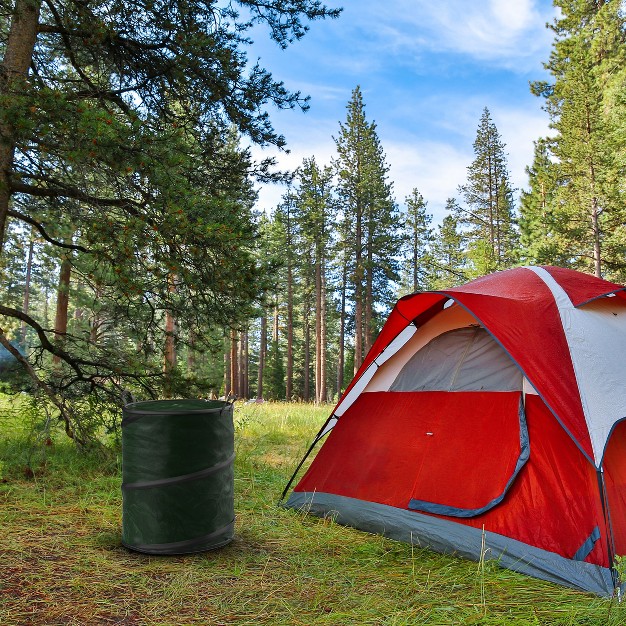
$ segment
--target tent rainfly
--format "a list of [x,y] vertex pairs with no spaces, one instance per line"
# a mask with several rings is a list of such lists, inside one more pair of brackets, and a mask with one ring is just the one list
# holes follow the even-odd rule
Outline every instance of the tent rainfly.
[[581,273],[557,267],[522,267],[491,274],[449,290],[413,294],[398,301],[359,371],[311,446],[330,434],[285,504],[321,516],[331,515],[340,523],[421,546],[478,560],[486,544],[486,558],[496,559],[502,567],[607,597],[623,590],[614,566],[616,555],[626,555],[626,287]]

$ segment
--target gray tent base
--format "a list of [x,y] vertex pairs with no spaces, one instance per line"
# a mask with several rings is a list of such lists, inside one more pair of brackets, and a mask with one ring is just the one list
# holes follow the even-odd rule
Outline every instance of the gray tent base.
[[[293,492],[284,506],[304,511],[320,517],[332,517],[337,523],[375,534],[381,534],[392,539],[431,549],[437,552],[451,554],[478,561],[481,555],[483,535],[482,530],[423,514],[386,505],[325,493]],[[485,532],[486,558],[495,560],[504,568],[537,578],[609,598],[614,596],[614,586],[610,569],[580,561],[575,561],[495,533]]]

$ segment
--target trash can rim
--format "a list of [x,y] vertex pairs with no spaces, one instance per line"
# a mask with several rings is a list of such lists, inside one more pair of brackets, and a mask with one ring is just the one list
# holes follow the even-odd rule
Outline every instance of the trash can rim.
[[[168,400],[152,400],[135,402],[127,404],[123,407],[123,412],[127,414],[140,415],[168,415],[199,414],[218,413],[223,411],[225,407],[229,406],[230,402],[213,400],[211,401],[200,400],[200,399],[191,401],[187,399],[186,402],[205,403],[219,403],[219,406],[210,406],[199,408],[186,408],[188,409],[176,408],[171,409],[163,408],[164,409],[136,408],[140,406],[142,407],[153,404],[163,404],[169,402]],[[180,401],[175,400],[171,400],[172,404]]]

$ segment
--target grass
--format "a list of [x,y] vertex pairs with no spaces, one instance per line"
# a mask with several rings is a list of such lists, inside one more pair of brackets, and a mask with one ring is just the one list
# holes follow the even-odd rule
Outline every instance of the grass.
[[236,406],[236,538],[230,545],[216,552],[176,557],[154,557],[132,553],[121,546],[120,458],[115,449],[88,454],[79,453],[62,433],[42,428],[27,402],[10,407],[5,400],[0,415],[0,623],[4,626],[33,625],[211,625],[244,624],[410,625],[431,624],[602,626],[626,623],[626,611],[621,605],[504,570],[489,561],[476,563],[441,555],[275,506],[292,470],[326,416],[328,409],[290,404]]

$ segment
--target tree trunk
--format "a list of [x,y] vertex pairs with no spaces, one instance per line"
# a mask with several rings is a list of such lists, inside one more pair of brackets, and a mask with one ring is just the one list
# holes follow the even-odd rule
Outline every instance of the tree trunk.
[[48,289],[44,287],[43,319],[45,328],[50,328],[50,317],[49,294]]
[[[595,191],[596,187],[595,166],[592,160],[590,164],[589,171],[592,195],[591,202],[591,217],[593,241],[593,250],[594,270],[595,276],[601,278],[602,276],[601,251],[601,231],[599,219],[601,211],[599,207],[598,199]],[[591,128],[589,120],[587,126],[589,135],[591,135]]]
[[[94,344],[98,343],[99,337],[99,331],[102,324],[100,316],[97,311],[93,313],[93,317],[90,323],[90,332],[89,341]],[[99,300],[100,294],[99,288],[97,288],[95,294],[95,301]]]
[[239,342],[239,393],[240,397],[247,398],[249,394],[248,393],[248,356],[247,339],[248,335],[247,328],[240,333]]
[[[69,300],[69,293],[71,273],[71,264],[69,258],[64,258],[60,267],[56,306],[55,323],[54,329],[55,333],[55,344],[62,346],[67,332]],[[56,365],[60,364],[61,359],[55,355],[52,362]]]
[[227,398],[231,392],[232,383],[231,374],[231,361],[230,344],[230,340],[226,334],[223,341],[224,351],[224,397]]
[[249,334],[248,329],[246,329],[245,336],[244,354],[245,358],[245,374],[244,378],[245,388],[245,397],[248,398],[250,397],[249,369]]
[[[0,67],[0,97],[6,97],[21,92],[21,83],[26,79],[31,62],[38,31],[38,25],[41,3],[34,0],[16,0],[2,63]],[[5,119],[0,120],[0,256],[2,253],[11,193],[10,184],[11,171],[13,167],[16,142],[16,132],[11,122]]]
[[[172,375],[175,368],[177,359],[175,333],[176,335],[176,322],[171,310],[165,310],[165,330],[164,353],[164,365],[163,370],[165,377],[164,396],[169,399],[172,395]],[[176,290],[174,277],[171,274],[168,278],[168,289],[171,294]]]
[[187,371],[189,376],[194,376],[196,372],[196,361],[195,344],[196,334],[193,328],[189,332],[189,345],[187,351]]
[[170,398],[172,394],[171,379],[172,373],[176,366],[175,324],[175,320],[170,311],[166,311],[165,316],[165,334],[164,357],[164,374],[166,380],[164,390],[164,394],[166,398]]
[[237,332],[233,329],[231,332],[230,365],[230,373],[231,387],[230,394],[236,398],[239,394],[238,381],[238,374],[239,368],[238,364],[237,343]]
[[367,246],[366,255],[365,280],[366,284],[365,297],[365,316],[364,325],[365,343],[363,359],[373,345],[373,230],[374,226],[370,215],[368,221]]
[[326,302],[326,279],[324,258],[322,258],[321,285],[321,305],[320,328],[320,342],[321,346],[319,351],[320,363],[320,402],[327,402],[327,369],[326,346],[327,327]]
[[[22,310],[27,316],[29,312],[30,292],[32,270],[32,266],[34,251],[34,238],[32,229],[30,239],[27,260],[25,284]],[[26,341],[27,325],[23,320],[21,326],[21,331],[22,345],[23,349],[26,349]]]
[[418,247],[419,243],[418,234],[417,222],[418,218],[416,209],[414,217],[415,223],[413,229],[413,239],[412,262],[412,293],[417,293],[419,288],[418,265]]
[[354,295],[355,301],[355,339],[354,373],[355,375],[363,360],[363,300],[362,287],[363,277],[362,254],[362,218],[360,209],[358,209],[356,222],[355,263]]
[[316,247],[315,274],[315,403],[318,404],[322,402],[322,346],[323,342],[322,333],[322,273],[319,243]]
[[310,319],[309,321],[310,309],[309,304],[305,302],[303,326],[304,342],[303,385],[303,400],[307,403],[310,399]]
[[267,349],[267,319],[264,315],[261,317],[260,332],[260,340],[259,359],[258,372],[257,395],[257,399],[263,399],[263,378],[265,365],[265,361]]
[[341,305],[339,331],[339,350],[337,372],[337,392],[339,398],[342,392],[344,375],[345,361],[345,332],[346,310],[346,293],[347,271],[347,262],[344,254],[342,273],[341,294]]
[[601,236],[599,220],[599,215],[600,213],[598,205],[598,200],[595,195],[592,199],[592,208],[591,215],[593,239],[593,246],[594,272],[596,277],[602,278],[601,246]]
[[286,397],[287,401],[291,401],[293,393],[293,272],[291,260],[291,245],[288,251],[287,272],[287,357],[286,380]]

